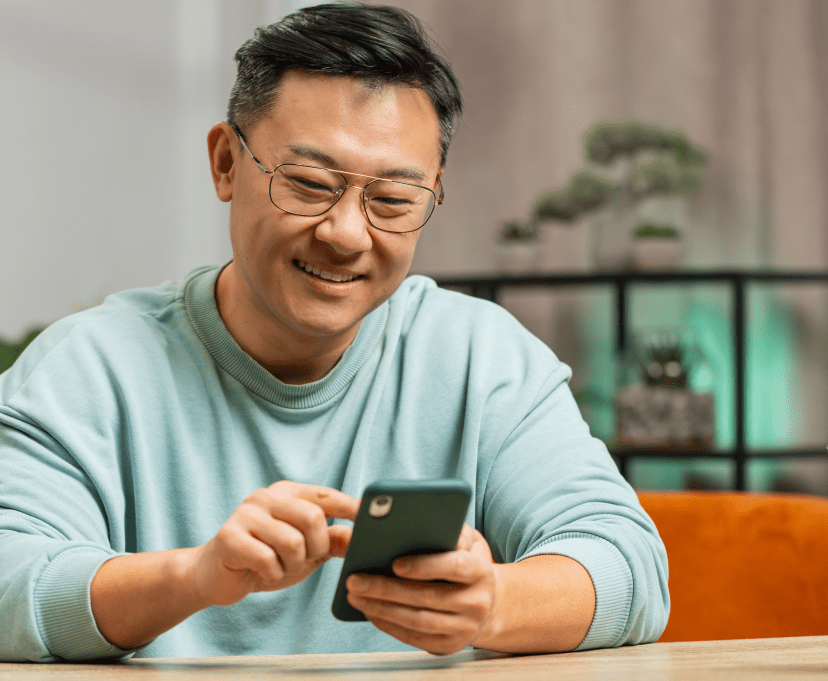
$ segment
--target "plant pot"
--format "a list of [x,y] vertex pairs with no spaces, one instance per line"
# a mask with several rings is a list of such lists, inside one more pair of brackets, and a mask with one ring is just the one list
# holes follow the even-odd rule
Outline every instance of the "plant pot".
[[673,238],[634,239],[632,248],[633,262],[636,269],[642,271],[669,271],[675,269],[679,266],[683,250],[683,244],[681,239]]
[[610,207],[596,212],[590,222],[590,226],[592,246],[592,259],[595,269],[599,271],[625,271],[630,269],[631,261],[631,246],[630,235],[633,227],[637,221],[637,214],[632,210],[616,207]]
[[501,271],[509,273],[520,273],[537,270],[540,263],[540,256],[541,254],[537,240],[519,241],[500,242],[498,246],[498,265]]

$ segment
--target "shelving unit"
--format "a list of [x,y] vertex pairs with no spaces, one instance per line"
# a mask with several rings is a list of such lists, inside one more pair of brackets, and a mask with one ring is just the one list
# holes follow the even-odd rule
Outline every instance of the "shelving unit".
[[614,292],[616,316],[616,347],[620,351],[626,347],[629,333],[628,320],[630,287],[636,284],[659,285],[682,285],[719,284],[729,287],[731,296],[735,408],[735,445],[729,449],[696,450],[676,452],[624,449],[615,449],[611,452],[617,460],[622,474],[627,475],[629,461],[633,459],[686,460],[694,458],[706,458],[732,461],[735,469],[734,489],[746,490],[746,464],[749,459],[790,458],[828,458],[827,449],[747,449],[745,432],[746,370],[747,289],[752,284],[793,284],[828,283],[828,272],[816,271],[716,270],[683,270],[670,272],[558,273],[441,277],[436,278],[439,286],[467,291],[474,296],[497,302],[501,290],[505,288],[540,288],[611,287]]

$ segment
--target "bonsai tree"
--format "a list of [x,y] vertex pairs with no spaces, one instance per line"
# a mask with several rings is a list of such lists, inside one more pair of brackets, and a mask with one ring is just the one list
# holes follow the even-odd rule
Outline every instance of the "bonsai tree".
[[508,221],[501,227],[500,238],[501,242],[506,244],[523,243],[521,244],[531,243],[537,240],[538,236],[538,232],[537,225],[533,222]]
[[600,123],[592,128],[585,137],[586,168],[574,174],[565,187],[541,195],[534,204],[534,216],[536,220],[551,220],[571,222],[584,215],[605,207],[612,207],[624,210],[634,209],[644,199],[655,196],[692,195],[698,190],[704,181],[707,156],[704,151],[690,142],[683,132],[664,129],[654,124],[635,121],[621,120]]

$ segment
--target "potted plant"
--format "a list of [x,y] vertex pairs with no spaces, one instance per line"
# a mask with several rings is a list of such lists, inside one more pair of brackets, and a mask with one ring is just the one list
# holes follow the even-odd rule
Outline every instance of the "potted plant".
[[500,265],[503,270],[509,272],[520,272],[533,269],[538,265],[540,254],[538,247],[538,239],[539,235],[538,226],[535,221],[521,221],[513,220],[503,223],[500,232]]
[[623,380],[615,394],[616,430],[616,445],[623,448],[697,449],[711,448],[714,438],[714,397],[708,382],[710,368],[705,357],[694,343],[668,335],[660,335],[631,349],[622,356],[620,367]]
[[[565,187],[542,194],[534,204],[534,219],[571,223],[585,216],[590,216],[594,229],[594,254],[597,267],[616,269],[629,266],[631,257],[631,233],[644,220],[647,204],[652,212],[654,200],[675,197],[689,197],[696,193],[704,181],[707,156],[703,150],[691,143],[683,132],[665,129],[655,124],[628,120],[618,120],[598,123],[585,136],[586,167],[574,174]],[[677,226],[668,225],[673,229],[678,233]]]
[[677,266],[681,255],[682,243],[680,231],[672,223],[660,223],[647,221],[639,224],[633,232],[632,252],[633,262],[637,269],[654,271],[672,269]]

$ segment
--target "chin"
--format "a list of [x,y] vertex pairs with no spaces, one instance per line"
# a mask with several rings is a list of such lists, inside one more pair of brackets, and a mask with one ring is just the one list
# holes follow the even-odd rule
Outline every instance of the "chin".
[[346,320],[336,319],[331,316],[313,319],[294,319],[290,325],[296,332],[309,337],[321,339],[328,338],[333,338],[345,334],[360,322],[362,317],[351,320]]

